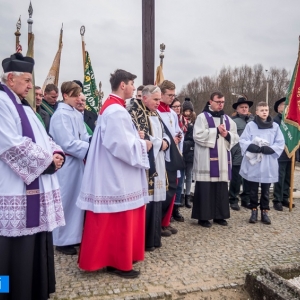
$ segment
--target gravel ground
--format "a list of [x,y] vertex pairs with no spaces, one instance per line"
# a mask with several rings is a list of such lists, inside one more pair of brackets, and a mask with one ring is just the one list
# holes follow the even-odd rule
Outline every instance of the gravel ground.
[[[77,256],[65,256],[56,252],[55,258],[57,287],[56,293],[51,296],[52,299],[150,299],[248,299],[241,289],[247,272],[266,266],[280,265],[296,262],[300,263],[300,199],[295,199],[296,208],[290,213],[286,207],[282,213],[272,209],[269,213],[272,225],[264,225],[260,221],[256,224],[249,224],[250,211],[244,208],[239,211],[231,211],[231,217],[228,221],[229,227],[223,227],[215,224],[209,229],[198,226],[197,221],[190,218],[191,210],[185,208],[181,209],[186,221],[182,223],[175,222],[171,224],[179,230],[178,234],[162,239],[163,247],[154,251],[146,253],[145,261],[135,264],[135,269],[141,270],[141,275],[138,279],[128,280],[110,275],[101,270],[96,272],[88,273],[79,270],[77,266]],[[295,187],[300,191],[300,164],[296,166]],[[222,295],[222,298],[211,296],[213,292]],[[232,292],[237,289],[238,293]]]

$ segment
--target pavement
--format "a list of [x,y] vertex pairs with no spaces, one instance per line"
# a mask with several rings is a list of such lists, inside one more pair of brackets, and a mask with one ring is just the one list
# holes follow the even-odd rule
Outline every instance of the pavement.
[[[231,216],[226,227],[214,224],[211,228],[204,228],[198,225],[196,220],[191,219],[191,209],[180,209],[185,218],[185,223],[174,222],[170,223],[179,230],[178,234],[162,238],[163,247],[152,252],[146,252],[144,261],[136,263],[133,268],[141,271],[140,277],[135,279],[124,279],[108,274],[103,270],[92,272],[85,272],[78,269],[77,262],[77,256],[66,256],[55,252],[56,276],[56,293],[51,295],[51,299],[114,299],[118,300],[153,299],[200,299],[200,295],[210,291],[229,289],[238,289],[243,285],[246,274],[261,267],[296,263],[300,263],[300,167],[299,163],[296,167],[294,186],[297,190],[294,194],[294,202],[296,206],[290,213],[287,207],[281,212],[271,209],[269,213],[272,225],[264,225],[259,221],[255,224],[249,224],[250,210],[243,208],[239,211],[231,211]],[[219,299],[206,297],[205,299]],[[228,297],[223,299],[236,299]]]

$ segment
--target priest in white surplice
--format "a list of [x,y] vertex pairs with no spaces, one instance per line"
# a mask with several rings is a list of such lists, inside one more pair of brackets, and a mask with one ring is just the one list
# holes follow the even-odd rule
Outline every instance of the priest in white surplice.
[[225,101],[223,94],[219,92],[215,92],[211,94],[209,101],[201,114],[199,114],[194,125],[193,137],[195,142],[194,154],[193,173],[196,182],[192,214],[192,218],[197,219],[200,226],[207,227],[211,226],[209,220],[213,219],[215,223],[224,226],[228,225],[226,220],[230,217],[229,207],[228,184],[231,178],[231,155],[230,150],[234,145],[238,143],[239,137],[237,133],[236,123],[224,113],[223,109]]
[[81,242],[84,216],[84,212],[75,205],[80,191],[84,168],[84,160],[87,154],[90,136],[87,132],[81,113],[75,108],[80,99],[81,87],[74,82],[70,81],[63,83],[61,87],[61,91],[64,101],[59,104],[55,112],[51,118],[50,125],[50,133],[56,143],[60,145],[66,154],[66,161],[63,169],[59,170],[57,173],[61,189],[61,193],[66,223],[65,227],[60,227],[53,231],[53,241],[57,251],[67,255],[75,255],[77,252],[74,246]]
[[166,133],[164,132],[163,125],[156,110],[160,102],[161,96],[161,92],[159,87],[151,85],[146,85],[142,91],[142,100],[136,99],[131,106],[129,112],[137,129],[144,132],[145,138],[153,143],[153,147],[149,152],[149,158],[150,168],[147,173],[148,174],[149,190],[149,202],[146,209],[146,232],[145,247],[146,251],[152,251],[162,246],[161,241],[161,225],[162,203],[166,198],[166,180],[165,159],[170,161],[170,154],[168,150],[170,142],[170,140]]
[[34,60],[17,53],[8,58],[4,59],[2,63],[4,72],[1,77],[0,92],[0,198],[0,275],[9,275],[9,294],[0,294],[0,299],[45,300],[49,298],[49,294],[55,292],[54,252],[51,232],[54,228],[65,225],[58,180],[55,172],[63,165],[64,155],[62,150],[47,134],[45,129],[33,110],[25,99],[32,86],[32,75]]
[[88,271],[92,271],[107,267],[108,272],[126,278],[136,278],[140,273],[132,268],[133,261],[144,260],[145,234],[145,205],[148,201],[148,185],[145,170],[149,168],[149,162],[147,152],[153,146],[150,141],[141,139],[125,107],[125,99],[131,98],[135,89],[134,84],[135,75],[118,68],[111,76],[110,80],[112,92],[101,108],[88,155],[80,195],[76,204],[82,209],[87,210],[81,246],[79,256],[79,268]]

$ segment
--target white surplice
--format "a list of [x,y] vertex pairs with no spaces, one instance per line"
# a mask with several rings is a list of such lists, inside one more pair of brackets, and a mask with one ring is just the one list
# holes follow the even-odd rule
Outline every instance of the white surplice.
[[[196,181],[209,182],[225,182],[229,181],[228,172],[228,151],[230,151],[232,147],[238,143],[239,139],[237,132],[237,128],[236,124],[232,119],[227,116],[230,126],[229,130],[227,129],[230,136],[230,143],[224,138],[219,135],[218,138],[217,128],[220,124],[220,118],[216,117],[212,117],[209,113],[209,117],[213,118],[215,128],[209,128],[207,120],[204,113],[200,113],[197,118],[194,125],[193,136],[195,143],[194,152],[193,173],[193,177]],[[215,147],[216,141],[218,148],[219,177],[210,177],[210,149]],[[231,152],[230,154],[230,162],[231,160]]]
[[146,142],[140,139],[137,131],[133,124],[130,116],[125,108],[118,104],[112,104],[105,109],[102,115],[99,115],[88,155],[80,193],[77,202],[78,207],[84,210],[89,210],[96,213],[104,213],[119,212],[136,209],[144,205],[149,202],[148,195],[148,184],[145,169],[149,169],[149,162],[147,152]]
[[[23,106],[34,134],[36,142],[33,142],[30,138],[22,136],[22,129],[21,120],[17,111],[12,101],[5,92],[0,91],[0,181],[0,236],[19,236],[30,235],[44,231],[51,231],[56,227],[65,225],[58,182],[56,174],[50,175],[41,175],[53,161],[53,152],[62,150],[47,134],[45,129],[33,110],[28,106]],[[40,226],[26,229],[26,186],[37,178],[39,178],[40,200]],[[17,95],[13,93],[18,103],[21,103]]]
[[66,154],[65,164],[57,173],[61,191],[62,200],[66,222],[66,226],[58,228],[53,231],[53,243],[57,246],[62,246],[76,244],[81,242],[84,215],[84,211],[80,210],[76,205],[76,201],[79,194],[84,170],[84,159],[89,147],[89,137],[81,113],[69,105],[64,103],[60,103],[57,109],[51,118],[49,131],[55,142],[60,145]]
[[[157,111],[164,123],[165,124],[172,135],[173,138],[180,133],[181,133],[182,139],[180,143],[179,142],[178,147],[181,153],[182,153],[183,149],[183,133],[179,126],[178,117],[176,113],[171,109],[170,112],[160,112],[158,109]],[[179,178],[181,177],[180,172],[180,170],[178,170],[177,173],[177,178]]]
[[169,149],[165,152],[160,150],[162,145],[163,139],[167,140],[170,146],[170,140],[166,133],[163,131],[161,122],[157,116],[149,116],[150,122],[151,122],[152,136],[150,136],[150,139],[153,144],[154,157],[155,161],[155,166],[157,175],[154,179],[154,194],[149,196],[149,201],[162,201],[166,200],[166,179],[165,160],[165,156],[169,157]]

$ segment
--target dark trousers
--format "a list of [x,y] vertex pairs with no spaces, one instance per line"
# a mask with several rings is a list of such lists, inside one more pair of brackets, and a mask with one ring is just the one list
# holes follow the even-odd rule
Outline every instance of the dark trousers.
[[151,201],[153,202],[148,203],[146,207],[146,224],[145,228],[146,232],[145,237],[145,247],[147,248],[156,247],[160,247],[161,245],[161,220],[162,206],[162,202],[157,202]]
[[257,208],[259,204],[258,199],[258,193],[259,183],[261,187],[260,207],[261,210],[269,210],[269,191],[271,184],[269,183],[260,183],[256,182],[248,181],[250,188],[250,208]]
[[168,181],[168,189],[166,193],[166,200],[162,202],[162,219],[165,217],[168,211],[170,206],[172,203],[173,198],[176,192],[177,186],[177,171],[171,171],[165,170],[167,171]]
[[250,193],[249,184],[247,180],[242,178],[239,173],[240,169],[240,165],[232,166],[232,178],[230,182],[229,189],[229,200],[230,204],[238,203],[239,199],[238,198],[239,193],[241,184],[243,184],[243,192],[240,194],[241,202],[245,204],[249,204],[250,202]]
[[279,175],[278,182],[274,184],[273,196],[274,198],[273,202],[285,202],[289,201],[290,191],[290,185],[291,165],[291,161],[288,161],[284,162],[279,162]]

